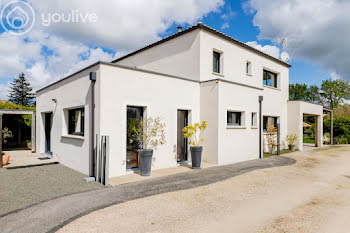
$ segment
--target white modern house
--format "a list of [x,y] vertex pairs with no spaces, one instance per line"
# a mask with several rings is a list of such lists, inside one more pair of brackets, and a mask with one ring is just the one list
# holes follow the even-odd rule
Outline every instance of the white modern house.
[[[282,145],[288,133],[296,133],[300,137],[296,147],[303,151],[302,132],[303,115],[315,115],[318,122],[322,122],[323,106],[302,102],[289,102],[289,64],[253,48],[209,27],[200,23],[196,25],[118,59],[110,63],[98,62],[42,89],[37,92],[37,111],[36,146],[37,152],[51,154],[63,164],[81,172],[93,176],[95,139],[96,134],[109,136],[109,177],[120,176],[139,166],[137,147],[129,142],[127,128],[129,120],[145,117],[160,117],[166,124],[166,144],[161,146],[154,153],[153,169],[173,167],[190,158],[188,146],[182,135],[181,129],[189,124],[201,121],[208,121],[208,128],[204,135],[205,140],[203,152],[203,160],[208,163],[221,165],[259,158],[267,147],[264,137],[264,133],[269,125],[280,125],[280,136]],[[317,137],[317,146],[322,146],[322,124],[318,124]]]

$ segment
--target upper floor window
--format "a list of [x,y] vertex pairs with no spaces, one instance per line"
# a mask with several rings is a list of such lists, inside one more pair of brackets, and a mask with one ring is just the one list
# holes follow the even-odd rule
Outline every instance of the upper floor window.
[[75,135],[84,136],[84,108],[78,108],[76,109],[72,109],[68,111],[68,134]]
[[220,68],[221,64],[220,63],[221,57],[221,53],[214,51],[213,52],[213,72],[218,73],[222,72],[221,71]]
[[276,88],[278,87],[278,76],[277,74],[270,71],[264,70],[263,71],[263,84],[266,86],[268,86]]
[[251,75],[252,73],[252,66],[251,62],[247,61],[246,66],[246,74]]

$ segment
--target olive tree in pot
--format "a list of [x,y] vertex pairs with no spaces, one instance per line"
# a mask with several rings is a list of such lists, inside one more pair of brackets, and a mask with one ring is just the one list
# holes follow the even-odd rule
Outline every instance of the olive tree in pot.
[[141,176],[150,176],[151,172],[152,163],[153,151],[157,149],[159,145],[165,144],[165,124],[161,122],[160,118],[155,118],[147,117],[149,118],[144,118],[139,122],[133,126],[132,125],[131,132],[131,136],[130,143],[136,140],[136,141],[140,142],[140,148],[139,152],[140,158],[140,166]]
[[294,143],[296,142],[298,138],[296,134],[288,134],[286,138],[287,144],[288,144],[289,150],[295,151],[296,146],[295,145]]
[[275,150],[277,146],[277,128],[273,126],[269,126],[268,129],[267,134],[266,132],[267,140],[267,141],[269,148],[271,154],[275,154]]
[[186,127],[182,130],[184,135],[184,137],[188,139],[191,146],[190,151],[191,149],[191,152],[192,168],[196,169],[201,167],[201,160],[203,147],[201,146],[200,146],[203,142],[204,141],[203,137],[203,133],[204,131],[207,127],[207,123],[208,122],[204,121],[201,123],[196,123],[192,125],[190,125]]

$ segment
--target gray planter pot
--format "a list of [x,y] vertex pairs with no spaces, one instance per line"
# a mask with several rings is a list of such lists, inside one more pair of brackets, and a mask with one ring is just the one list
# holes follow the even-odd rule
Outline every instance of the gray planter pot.
[[296,146],[294,145],[289,145],[289,150],[294,151],[296,150]]
[[201,166],[201,160],[203,147],[192,147],[190,148],[191,152],[192,166],[192,168],[197,169],[199,169]]
[[139,150],[140,160],[140,166],[141,176],[150,176],[151,172],[152,162],[153,150]]

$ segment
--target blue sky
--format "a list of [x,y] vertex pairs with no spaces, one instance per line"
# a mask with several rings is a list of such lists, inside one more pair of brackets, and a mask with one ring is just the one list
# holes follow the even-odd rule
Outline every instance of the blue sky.
[[[204,17],[201,21],[207,25],[223,32],[228,35],[243,42],[254,41],[258,41],[259,44],[264,45],[274,45],[281,48],[281,46],[269,40],[258,40],[259,28],[253,25],[254,14],[248,14],[244,11],[242,5],[247,1],[226,1],[222,11],[218,12],[213,12]],[[292,58],[292,59],[289,63],[293,66],[290,70],[290,83],[307,83],[310,85],[320,85],[323,80],[330,78],[330,73],[322,71],[321,67],[317,65],[301,59]],[[165,33],[161,36],[167,36],[176,32],[176,24]],[[221,17],[223,13],[230,14],[231,16],[226,20]],[[222,29],[223,23],[228,23],[230,27]],[[187,27],[191,25],[185,24],[184,27]]]
[[[277,42],[279,38],[288,38],[288,43],[285,49],[291,56],[290,82],[320,85],[323,80],[330,77],[350,80],[350,66],[348,56],[350,49],[348,45],[350,38],[350,28],[348,24],[350,17],[346,12],[350,11],[350,1],[329,0],[325,1],[315,0],[238,0],[234,1],[224,0],[169,0],[137,1],[132,4],[123,0],[110,0],[107,7],[95,0],[20,0],[30,4],[33,9],[35,21],[32,28],[24,36],[16,36],[5,31],[0,24],[0,99],[6,98],[8,85],[12,78],[22,72],[26,74],[35,89],[40,88],[72,73],[99,60],[110,61],[116,57],[132,51],[168,36],[176,32],[176,27],[180,25],[186,28],[200,21],[207,25],[223,32],[245,43],[250,42],[257,48],[277,55],[281,48]],[[60,22],[43,25],[43,17],[47,19],[54,14],[70,14],[73,8],[81,14],[97,15],[99,19],[94,22]],[[0,0],[1,7],[12,0]]]

